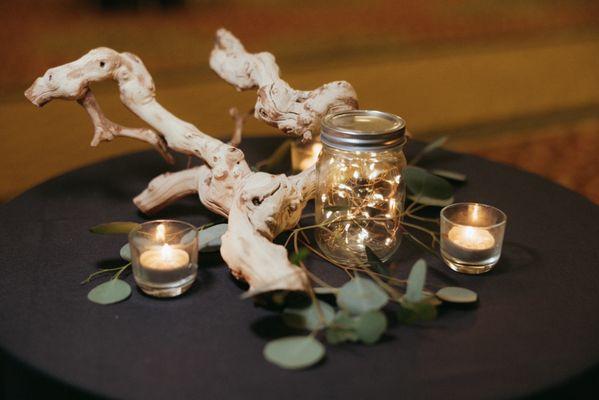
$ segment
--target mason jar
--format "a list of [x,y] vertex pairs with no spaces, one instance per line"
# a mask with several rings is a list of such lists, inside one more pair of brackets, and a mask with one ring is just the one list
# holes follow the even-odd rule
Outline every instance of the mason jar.
[[353,110],[327,115],[321,122],[321,139],[323,147],[317,162],[318,179],[315,206],[316,223],[319,227],[315,232],[317,243],[324,254],[339,264],[356,265],[366,261],[368,248],[383,261],[389,260],[399,246],[402,237],[398,233],[404,208],[405,188],[402,172],[407,163],[402,149],[405,143],[405,120],[395,115],[379,111]]

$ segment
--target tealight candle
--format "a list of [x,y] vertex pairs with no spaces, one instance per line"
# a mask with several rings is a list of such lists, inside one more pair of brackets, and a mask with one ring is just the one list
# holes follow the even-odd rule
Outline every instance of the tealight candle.
[[471,274],[477,274],[489,271],[499,260],[503,238],[505,230],[506,218],[504,213],[493,207],[481,204],[471,203],[457,203],[444,208],[441,212],[441,253],[446,264],[456,271]]
[[487,250],[493,247],[495,243],[493,236],[486,230],[480,228],[470,227],[455,226],[448,231],[448,238],[452,243],[471,251],[476,251]]
[[146,277],[152,275],[152,281],[157,282],[170,282],[179,280],[180,276],[186,277],[190,258],[186,251],[179,249],[173,248],[167,244],[163,244],[159,249],[153,249],[145,251],[140,255],[139,264],[146,269],[145,273]]
[[195,227],[184,222],[176,221],[161,220],[146,223],[131,232],[129,236],[132,258],[134,276],[137,284],[145,293],[158,297],[173,297],[183,293],[190,287],[197,275],[197,237]]

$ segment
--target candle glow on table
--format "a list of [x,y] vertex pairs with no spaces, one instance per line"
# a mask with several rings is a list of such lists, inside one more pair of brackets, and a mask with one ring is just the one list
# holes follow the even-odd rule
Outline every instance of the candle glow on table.
[[504,213],[493,207],[481,204],[471,203],[457,203],[444,208],[441,212],[441,252],[444,262],[457,272],[472,274],[477,274],[489,271],[500,259],[503,237],[505,230],[506,218]]
[[197,235],[193,226],[179,221],[156,221],[143,224],[138,232],[133,232],[130,236],[130,243],[132,250],[132,255],[133,269],[136,282],[145,293],[159,297],[172,297],[183,293],[194,282],[197,272]]

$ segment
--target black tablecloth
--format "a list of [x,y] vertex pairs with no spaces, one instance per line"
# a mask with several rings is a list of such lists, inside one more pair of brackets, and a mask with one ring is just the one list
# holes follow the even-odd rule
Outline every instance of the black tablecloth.
[[[507,212],[508,222],[503,255],[495,270],[483,276],[467,276],[452,272],[438,260],[405,243],[395,257],[405,272],[416,258],[426,256],[433,280],[471,288],[481,295],[477,309],[444,308],[436,321],[414,326],[393,326],[382,342],[370,347],[359,345],[329,346],[326,361],[306,371],[284,371],[265,361],[260,353],[268,338],[280,334],[282,329],[271,313],[238,298],[242,290],[230,276],[218,254],[200,255],[200,278],[188,294],[174,300],[157,300],[134,291],[129,301],[109,306],[98,306],[85,299],[91,287],[78,284],[100,264],[115,262],[125,238],[88,234],[88,227],[111,220],[144,220],[130,201],[150,179],[167,168],[155,153],[147,152],[114,159],[68,173],[41,185],[0,207],[0,347],[3,351],[3,381],[5,395],[16,396],[36,389],[29,382],[46,385],[43,394],[59,393],[66,397],[85,394],[132,399],[177,398],[275,399],[290,398],[364,399],[369,398],[506,398],[548,393],[580,377],[595,378],[594,369],[599,363],[599,270],[598,266],[599,208],[583,197],[536,176],[475,157],[443,152],[430,164],[467,173],[470,181],[457,190],[456,200],[489,203]],[[176,217],[198,225],[216,218],[190,197],[163,211],[159,217]],[[268,155],[280,140],[246,140],[243,146],[251,162]],[[332,276],[334,268],[310,257],[309,263],[322,274]]]

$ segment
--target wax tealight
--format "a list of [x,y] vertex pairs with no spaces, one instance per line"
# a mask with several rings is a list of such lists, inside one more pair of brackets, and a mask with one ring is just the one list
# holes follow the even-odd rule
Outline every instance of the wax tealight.
[[173,297],[184,293],[193,283],[197,275],[197,234],[194,226],[180,221],[166,220],[161,220],[143,223],[129,234],[129,244],[131,249],[134,278],[140,289],[151,296],[162,297]]
[[143,267],[158,270],[167,271],[185,267],[189,264],[189,256],[186,251],[179,249],[173,248],[167,244],[164,244],[158,249],[147,250],[140,255],[140,263]]
[[453,226],[448,233],[448,239],[456,245],[472,250],[485,250],[493,247],[495,243],[495,240],[488,230],[481,228],[466,226]]

